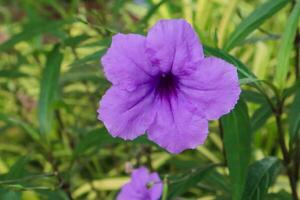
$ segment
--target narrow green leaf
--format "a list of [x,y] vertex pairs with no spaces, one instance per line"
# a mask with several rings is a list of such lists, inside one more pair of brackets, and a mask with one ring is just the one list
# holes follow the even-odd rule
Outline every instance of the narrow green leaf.
[[78,66],[88,64],[88,63],[97,61],[98,62],[99,60],[106,51],[106,49],[102,49],[84,57],[74,61],[70,66]]
[[8,40],[0,45],[0,51],[4,51],[11,48],[16,44],[22,41],[25,41],[30,39],[38,35],[45,33],[50,32],[59,28],[63,26],[64,25],[71,23],[75,21],[71,19],[67,20],[63,20],[47,21],[48,22],[43,21],[33,25],[30,25],[30,27],[26,27],[23,31],[13,36]]
[[84,71],[80,72],[67,72],[62,75],[60,80],[60,84],[62,85],[66,85],[74,83],[77,83],[81,81],[89,81],[97,83],[101,82],[104,83],[106,82],[106,85],[109,85],[107,81],[97,73],[90,71]]
[[278,192],[276,193],[271,193],[267,195],[266,200],[292,200],[292,198],[291,194],[286,191],[286,190],[283,189]]
[[224,134],[224,145],[228,166],[229,170],[229,174],[232,186],[232,200],[241,200],[242,195],[245,185],[247,171],[251,153],[251,129],[250,122],[248,114],[247,106],[244,101],[240,99],[234,110],[229,114],[221,118],[223,126]]
[[[174,181],[174,183],[170,185],[169,186],[169,195],[168,199],[174,199],[180,195],[184,194],[187,190],[194,186],[204,178],[206,174],[216,166],[215,164],[212,164],[195,170],[194,171],[184,175],[183,177],[173,177]],[[172,180],[171,178],[170,176],[170,180]]]
[[22,156],[24,157],[20,157],[11,167],[9,172],[5,177],[6,180],[10,179],[14,179],[21,178],[25,173],[25,169],[24,171],[25,165],[26,165],[28,161],[28,157],[26,156]]
[[38,130],[36,130],[28,124],[24,122],[23,121],[6,115],[2,113],[0,113],[0,119],[1,121],[5,121],[6,123],[11,124],[17,126],[19,126],[21,128],[30,135],[33,140],[38,141],[39,139],[39,135],[37,131]]
[[204,183],[202,184],[207,184],[205,185],[209,186],[215,190],[221,191],[224,193],[229,194],[230,192],[230,184],[229,180],[227,176],[225,176],[219,172],[215,169],[213,169],[208,172],[204,178]]
[[63,191],[59,190],[55,189],[57,190],[52,191],[54,190],[39,190],[35,192],[37,192],[43,197],[48,200],[69,200],[68,196]]
[[245,101],[257,104],[262,104],[267,103],[266,98],[260,93],[250,90],[243,90],[241,94],[241,95],[245,100]]
[[63,55],[60,53],[59,49],[59,45],[56,45],[48,55],[46,65],[43,71],[43,73],[41,81],[40,94],[38,108],[38,116],[40,127],[40,131],[42,134],[46,134],[50,131],[52,122],[53,112],[52,106],[57,89],[58,83],[61,64],[63,59]]
[[85,34],[83,34],[78,36],[72,37],[71,36],[64,40],[64,45],[69,46],[73,48],[73,47],[77,47],[80,43],[90,38],[89,37],[89,36]]
[[243,40],[253,31],[259,27],[262,23],[280,10],[290,1],[287,0],[269,0],[254,10],[249,16],[242,20],[242,22],[236,27],[234,32],[230,35],[228,40],[225,45],[225,50],[229,51],[231,49],[237,45]]
[[22,72],[16,71],[15,69],[13,70],[0,70],[0,78],[17,78],[28,77],[28,74]]
[[300,80],[299,80],[297,81],[296,81],[294,85],[288,88],[283,90],[282,96],[283,98],[287,98],[295,93],[300,87]]
[[110,135],[104,127],[100,127],[102,128],[96,128],[90,131],[82,138],[78,144],[75,149],[74,154],[75,157],[83,154],[87,151],[94,148],[98,148],[104,145],[115,144],[123,143],[132,144],[142,144],[151,145],[160,149],[162,149],[152,142],[148,140],[146,136],[144,135],[141,136],[132,141],[125,141],[119,138],[116,138]]
[[108,134],[106,129],[103,127],[101,128],[97,128],[89,132],[81,139],[79,143],[76,147],[74,152],[74,156],[82,155],[83,154],[89,149],[97,147],[99,148],[100,147],[103,145],[114,144],[119,143],[123,140],[117,138],[113,138],[110,134]]
[[141,20],[140,23],[143,24],[147,23],[149,20],[153,15],[154,13],[155,15],[156,10],[163,4],[169,0],[161,0],[160,2],[152,6],[147,13]]
[[281,167],[281,163],[280,162],[277,158],[273,157],[267,157],[267,158],[257,161],[251,165],[250,165],[247,177],[247,180],[245,190],[243,194],[243,200],[254,200],[252,199],[260,200],[264,200],[266,197],[267,192],[269,187],[274,183],[276,177],[280,171]]
[[270,118],[272,114],[272,110],[269,104],[267,103],[263,103],[254,113],[251,118],[251,123],[252,131],[254,132],[264,125],[269,118]]
[[290,140],[293,141],[297,135],[300,136],[300,89],[299,87],[296,93],[295,92],[295,97],[293,102],[290,107],[288,116],[289,128]]
[[282,38],[280,47],[278,50],[278,55],[277,60],[278,60],[276,68],[275,78],[275,82],[280,89],[284,88],[286,82],[286,78],[290,67],[289,64],[290,56],[293,48],[293,43],[299,23],[300,17],[300,1],[297,1],[297,2],[290,15],[287,21]]
[[0,199],[7,200],[19,200],[23,199],[21,197],[21,192],[17,191],[9,190],[0,188]]

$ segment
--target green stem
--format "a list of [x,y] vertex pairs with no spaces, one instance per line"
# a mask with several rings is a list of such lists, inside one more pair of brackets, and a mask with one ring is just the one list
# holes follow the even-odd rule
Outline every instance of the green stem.
[[168,189],[168,185],[167,176],[164,178],[163,185],[163,189],[162,200],[167,200]]
[[284,132],[282,124],[282,107],[283,103],[278,99],[278,105],[276,113],[275,111],[275,116],[277,129],[279,142],[280,146],[283,156],[283,162],[286,169],[292,193],[293,200],[298,200],[297,185],[293,172],[294,171],[290,168],[290,164],[291,160],[290,155],[285,143]]
[[218,120],[219,128],[220,135],[222,142],[222,151],[224,159],[224,165],[227,166],[227,161],[224,145],[224,133],[221,119]]

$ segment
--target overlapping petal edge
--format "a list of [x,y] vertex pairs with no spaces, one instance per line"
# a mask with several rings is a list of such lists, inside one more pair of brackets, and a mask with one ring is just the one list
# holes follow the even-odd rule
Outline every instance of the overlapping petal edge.
[[106,78],[112,83],[112,87],[102,97],[98,111],[98,119],[102,121],[112,136],[132,140],[147,132],[148,138],[172,153],[179,153],[187,149],[192,149],[205,142],[208,132],[208,120],[214,120],[231,111],[238,100],[241,91],[236,68],[232,65],[221,59],[213,57],[204,57],[202,46],[195,31],[185,20],[178,19],[161,20],[152,27],[146,37],[138,34],[117,34],[113,37],[111,46],[101,60]]

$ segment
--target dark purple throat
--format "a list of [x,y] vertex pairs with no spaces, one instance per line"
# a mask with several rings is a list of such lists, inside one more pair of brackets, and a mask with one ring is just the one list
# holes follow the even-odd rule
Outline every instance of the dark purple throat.
[[162,73],[157,77],[156,92],[161,98],[165,98],[165,97],[169,98],[171,96],[176,95],[177,91],[177,86],[178,86],[177,82],[178,82],[177,78],[171,73],[165,73],[167,74]]

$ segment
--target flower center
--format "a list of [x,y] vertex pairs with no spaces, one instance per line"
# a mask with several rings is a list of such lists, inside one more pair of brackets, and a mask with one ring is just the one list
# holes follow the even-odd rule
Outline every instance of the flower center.
[[169,97],[171,95],[176,95],[177,91],[177,79],[172,73],[169,73],[165,74],[161,74],[158,78],[158,83],[156,87],[156,91],[162,98],[165,97]]

